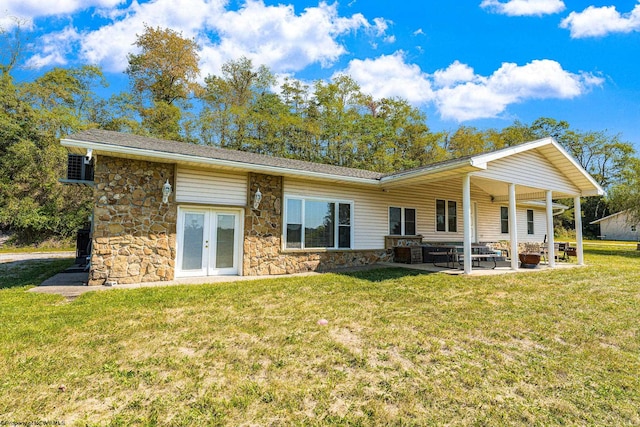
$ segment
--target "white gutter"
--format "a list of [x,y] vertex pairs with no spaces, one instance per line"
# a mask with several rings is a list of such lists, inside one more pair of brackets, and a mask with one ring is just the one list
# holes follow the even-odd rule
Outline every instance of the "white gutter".
[[[546,205],[546,203],[537,201],[524,201],[517,203],[518,206],[525,207],[531,207],[544,208]],[[565,205],[558,203],[553,203],[551,207],[555,210],[553,216],[559,215],[566,211],[569,207]]]
[[[255,172],[259,172],[291,176],[292,175],[311,178],[320,178],[335,181],[340,181],[375,186],[379,186],[380,180],[373,178],[365,178],[344,176],[326,173],[293,169],[275,166],[269,166],[238,161],[217,159],[188,155],[113,145],[108,144],[108,152],[118,154],[133,156],[141,156],[161,160],[170,161],[171,163],[178,162],[194,162],[206,165],[225,167]],[[105,148],[106,144],[65,139],[61,139],[61,145],[66,147],[81,148],[85,148],[88,150],[101,151]]]
[[383,177],[380,181],[381,184],[386,184],[395,182],[395,181],[408,179],[415,177],[424,176],[426,172],[430,173],[443,172],[456,169],[462,166],[471,166],[480,169],[485,169],[487,168],[486,164],[474,164],[473,159],[467,159],[450,163],[439,166],[437,165],[430,167],[429,166],[405,172],[402,172],[388,176]]

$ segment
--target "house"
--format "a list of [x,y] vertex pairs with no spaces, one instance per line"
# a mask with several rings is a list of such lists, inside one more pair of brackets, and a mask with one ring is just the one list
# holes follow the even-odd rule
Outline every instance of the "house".
[[[463,242],[464,273],[471,273],[472,242],[510,241],[511,254],[518,253],[518,242],[553,242],[554,198],[574,198],[576,212],[580,212],[580,198],[604,194],[602,188],[554,139],[546,138],[493,152],[465,157],[391,174],[314,163],[101,130],[88,130],[60,140],[62,145],[92,164],[94,195],[90,284],[98,285],[108,281],[127,283],[167,280],[185,276],[282,274],[369,264],[391,259],[393,246],[424,242]],[[578,262],[583,264],[581,216],[576,216]],[[513,256],[510,267],[518,269],[518,259]],[[550,267],[555,263],[551,252]]]
[[635,221],[628,211],[622,211],[591,222],[590,224],[598,224],[600,227],[600,235],[602,239],[610,240],[631,241],[640,241],[640,235],[638,231],[640,225],[636,219]]

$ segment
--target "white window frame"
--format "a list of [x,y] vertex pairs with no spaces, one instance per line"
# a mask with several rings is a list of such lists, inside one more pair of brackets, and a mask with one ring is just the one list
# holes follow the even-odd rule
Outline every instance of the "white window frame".
[[[404,207],[398,206],[393,206],[389,205],[387,211],[388,216],[387,217],[387,223],[388,231],[390,236],[406,236],[406,213],[405,215],[406,209],[414,210],[415,217],[414,215],[415,230],[416,234],[412,234],[411,236],[417,236],[418,213],[418,209],[414,207],[408,206]],[[401,234],[392,234],[390,227],[390,218],[391,216],[390,211],[392,208],[401,209],[401,217],[400,221],[401,227]]]
[[[284,199],[282,237],[282,246],[283,250],[320,250],[324,249],[337,250],[350,250],[354,248],[355,225],[354,224],[354,208],[355,204],[353,200],[334,199],[329,197],[314,197],[294,195],[285,195]],[[305,211],[306,201],[333,203],[337,206],[334,210],[334,247],[315,247],[307,248],[305,245]],[[287,248],[288,203],[288,200],[301,200],[301,237],[300,248]],[[339,247],[339,204],[346,204],[350,205],[350,216],[349,220],[350,224],[350,247]]]
[[[440,198],[436,198],[434,201],[434,228],[436,233],[458,233],[459,225],[459,208],[460,204],[458,200]],[[438,215],[437,208],[438,201],[445,201],[445,230],[438,230],[438,223],[437,219]],[[449,203],[452,202],[456,204],[456,231],[449,231]]]
[[[527,234],[530,235],[534,235],[535,233],[535,213],[533,209],[528,209],[526,210],[527,222]],[[531,212],[531,221],[529,221],[529,212]],[[531,230],[529,230],[529,226],[531,223]]]
[[[500,214],[499,218],[500,224],[500,228],[501,234],[506,235],[504,234],[509,234],[510,226],[509,224],[511,220],[511,218],[509,218],[509,213],[508,206],[500,206]],[[506,209],[507,215],[507,226],[506,231],[503,231],[503,220],[502,213],[504,209]]]

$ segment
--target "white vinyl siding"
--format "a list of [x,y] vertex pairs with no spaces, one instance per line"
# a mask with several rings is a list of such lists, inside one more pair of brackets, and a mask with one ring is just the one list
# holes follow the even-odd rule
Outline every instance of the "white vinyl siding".
[[[416,233],[423,236],[423,241],[436,242],[461,242],[463,238],[461,181],[447,181],[418,186],[413,186],[402,189],[392,189],[387,192],[375,189],[321,183],[317,181],[305,181],[284,178],[284,196],[320,198],[353,201],[353,249],[384,249],[384,236],[389,235],[389,206],[410,206],[416,209]],[[492,203],[489,195],[481,191],[472,185],[471,197],[473,201],[477,202],[478,212],[477,240],[481,242],[498,241],[508,239],[508,234],[502,234],[500,228],[500,203]],[[436,232],[435,199],[456,201],[458,210],[457,232]],[[546,232],[544,209],[535,209],[535,235],[527,235],[526,208],[517,208],[519,241],[542,241]]]
[[182,203],[192,203],[216,205],[243,206],[247,204],[247,175],[218,171],[194,169],[190,169],[179,167],[177,171],[176,186],[176,201]]
[[637,240],[640,235],[638,232],[638,227],[630,217],[626,213],[622,212],[623,213],[606,218],[599,222],[601,235],[608,240]]
[[557,192],[579,193],[579,191],[558,169],[554,168],[544,156],[537,152],[529,151],[494,161],[489,163],[487,169],[483,171],[474,173],[474,176],[505,182],[532,187],[540,189],[553,189]]

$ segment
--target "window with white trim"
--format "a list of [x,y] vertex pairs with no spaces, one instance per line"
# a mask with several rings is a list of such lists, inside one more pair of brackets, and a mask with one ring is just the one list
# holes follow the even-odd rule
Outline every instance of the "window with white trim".
[[350,249],[352,244],[353,201],[339,201],[311,198],[285,197],[285,249],[302,249],[341,248]]
[[528,235],[533,235],[534,233],[534,211],[528,208],[527,213],[527,231]]
[[443,232],[457,232],[457,202],[448,200],[436,199],[436,231]]
[[506,234],[510,233],[509,232],[509,212],[508,207],[502,206],[500,209],[501,232],[501,233]]
[[389,207],[389,235],[404,235],[408,236],[416,235],[416,208]]

